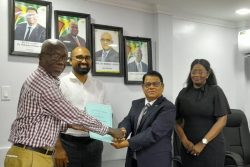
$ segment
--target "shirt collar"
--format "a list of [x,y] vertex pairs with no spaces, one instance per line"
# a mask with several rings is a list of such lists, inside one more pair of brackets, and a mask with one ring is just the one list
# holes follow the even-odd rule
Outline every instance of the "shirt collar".
[[78,80],[78,79],[74,74],[72,71],[69,73],[69,78],[72,80]]
[[148,103],[152,106],[157,99],[154,100],[150,102],[145,98],[145,105]]
[[204,84],[202,87],[198,88],[196,88],[193,86],[194,89],[198,91],[205,92],[207,87],[207,84]]
[[140,62],[138,62],[135,60],[136,65],[141,64],[141,60]]
[[[72,71],[69,73],[69,76],[70,80],[74,81],[75,82],[80,82],[78,78],[76,77]],[[87,74],[88,76],[84,84],[84,85],[88,83],[89,81],[90,83],[91,77],[91,76]]]
[[42,74],[43,75],[45,75],[59,83],[60,81],[58,77],[55,77],[46,72],[46,71],[43,67],[39,65],[38,68],[38,72]]
[[74,39],[78,39],[78,37],[73,35],[71,35]]
[[31,30],[35,28],[36,26],[37,25],[30,26],[28,23],[26,27],[26,28],[31,27]]
[[110,51],[110,48],[109,50],[105,50],[107,51],[103,50],[103,54],[105,52],[107,56]]

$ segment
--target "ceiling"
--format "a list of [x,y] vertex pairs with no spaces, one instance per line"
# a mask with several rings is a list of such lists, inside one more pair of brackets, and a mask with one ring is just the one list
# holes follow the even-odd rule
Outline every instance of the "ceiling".
[[235,14],[235,10],[242,8],[250,8],[250,0],[88,0],[91,1],[98,1],[104,3],[108,3],[112,5],[131,8],[136,9],[143,8],[144,11],[159,12],[165,13],[173,15],[180,15],[184,16],[189,15],[204,17],[212,19],[217,19],[236,23],[245,22],[247,21],[249,23],[250,19],[250,15],[242,16]]
[[228,21],[238,22],[246,20],[250,20],[250,15],[242,16],[235,14],[235,10],[242,8],[249,8],[250,10],[250,0],[134,0],[139,2],[152,4],[164,11],[172,13],[177,13],[177,12],[193,14],[212,18],[220,19]]

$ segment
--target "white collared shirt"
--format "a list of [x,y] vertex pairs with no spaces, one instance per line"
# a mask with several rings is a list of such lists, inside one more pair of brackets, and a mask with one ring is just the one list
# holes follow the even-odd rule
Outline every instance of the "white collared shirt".
[[103,50],[102,53],[103,56],[105,51],[106,54],[106,57],[110,51],[111,50],[104,51],[106,50]]
[[[107,102],[105,98],[104,87],[102,83],[98,80],[94,79],[92,76],[88,75],[86,82],[84,84],[81,82],[79,80],[71,71],[69,74],[61,78],[61,82],[60,87],[62,92],[66,99],[72,103],[73,105],[82,110],[84,110],[85,107],[87,103],[98,103],[107,104]],[[65,133],[70,134],[76,136],[88,136],[88,134],[81,131],[73,130],[74,129],[70,129]]]
[[[139,62],[135,61],[138,72],[142,72],[143,70],[142,69],[142,65],[141,61]],[[141,69],[138,68],[139,66],[140,68]]]
[[145,106],[148,102],[150,105],[151,107],[157,99],[154,100],[150,102],[145,98]]
[[28,32],[30,26],[30,28],[29,37],[30,35],[35,27],[36,27],[36,25],[32,26],[31,26],[27,23],[26,29],[25,33],[24,38],[25,39]]

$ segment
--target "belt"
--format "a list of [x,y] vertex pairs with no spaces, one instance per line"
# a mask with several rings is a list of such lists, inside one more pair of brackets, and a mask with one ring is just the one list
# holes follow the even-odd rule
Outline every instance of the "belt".
[[91,143],[92,142],[96,140],[89,138],[91,137],[78,137],[62,133],[60,135],[61,138],[67,141],[76,142],[87,144]]
[[26,145],[18,143],[14,143],[16,144],[12,144],[15,146],[26,149],[34,151],[47,155],[53,155],[54,154],[54,150],[52,150],[40,147],[33,147]]

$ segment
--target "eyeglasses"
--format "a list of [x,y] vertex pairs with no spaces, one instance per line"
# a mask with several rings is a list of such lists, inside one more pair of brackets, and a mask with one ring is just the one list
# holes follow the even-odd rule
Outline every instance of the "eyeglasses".
[[60,62],[66,63],[68,59],[67,55],[46,55],[50,57],[47,58],[50,59],[50,63],[53,64]]
[[109,39],[101,38],[101,41],[104,42],[111,42],[111,39]]
[[35,14],[27,13],[26,16],[26,18],[32,18],[37,16],[37,14]]
[[162,84],[162,82],[147,82],[143,83],[143,86],[147,88],[148,88],[152,85],[154,87],[160,87]]
[[207,74],[207,72],[205,71],[191,71],[191,75],[199,75],[203,76]]
[[75,57],[72,57],[72,59],[77,60],[75,61],[82,62],[84,59],[87,63],[88,62],[91,60],[91,56],[87,56],[83,57],[82,56],[78,57],[79,56]]

